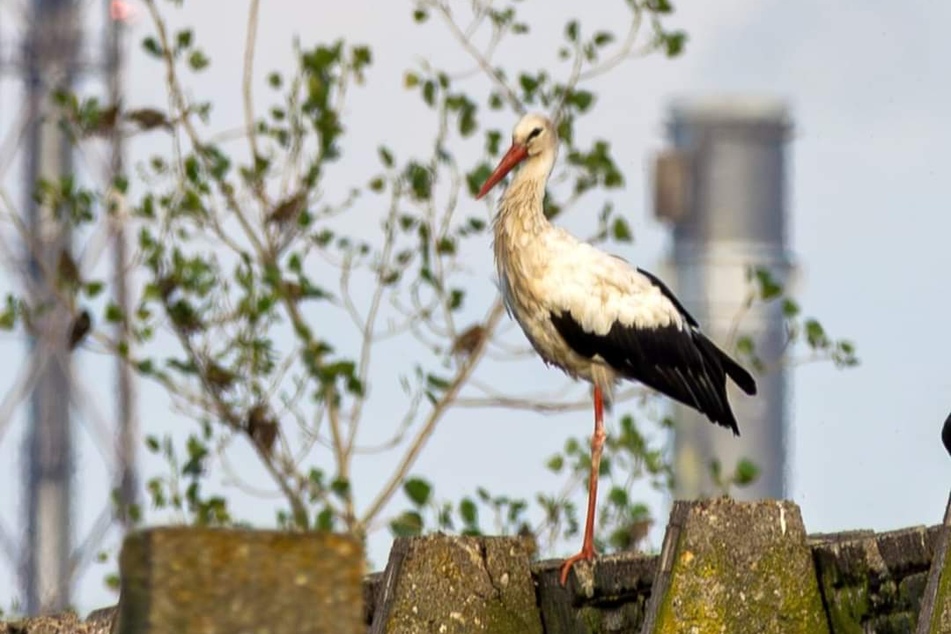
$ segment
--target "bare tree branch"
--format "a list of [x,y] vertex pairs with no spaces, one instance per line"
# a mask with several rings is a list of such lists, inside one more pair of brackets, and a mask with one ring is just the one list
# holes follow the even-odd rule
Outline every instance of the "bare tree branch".
[[[445,413],[452,405],[458,394],[475,369],[482,355],[485,345],[484,340],[469,356],[440,398],[434,405],[422,427],[414,437],[407,451],[400,461],[395,471],[387,481],[361,518],[360,525],[365,528],[372,522],[392,497],[414,464],[423,448],[435,429],[436,425]],[[492,332],[504,314],[504,308],[498,298],[493,305],[485,321],[486,332]]]

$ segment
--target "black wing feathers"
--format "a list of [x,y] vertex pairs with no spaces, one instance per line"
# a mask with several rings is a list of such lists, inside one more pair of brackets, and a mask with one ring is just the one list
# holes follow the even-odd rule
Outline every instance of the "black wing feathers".
[[751,396],[756,394],[757,390],[754,377],[744,368],[719,348],[714,343],[700,333],[697,341],[703,346],[708,348],[708,354],[717,358],[720,362],[727,376],[729,376],[744,393]]
[[[710,420],[739,434],[737,423],[727,399],[725,377],[730,376],[747,394],[755,394],[755,382],[752,376],[696,329],[688,326],[682,329],[674,325],[653,328],[625,326],[615,321],[608,333],[601,335],[588,332],[567,312],[550,314],[556,329],[570,347],[580,355],[589,358],[598,355],[608,364],[625,377],[636,380],[660,392],[705,414]],[[669,291],[652,277],[645,273],[679,307]],[[696,323],[683,311],[688,323]]]

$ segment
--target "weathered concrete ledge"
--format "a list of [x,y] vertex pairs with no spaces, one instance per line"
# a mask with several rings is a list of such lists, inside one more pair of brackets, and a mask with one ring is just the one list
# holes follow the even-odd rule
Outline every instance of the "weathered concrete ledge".
[[[951,499],[945,526],[915,527],[881,533],[865,531],[806,536],[797,507],[787,502],[740,503],[716,500],[674,505],[661,556],[625,553],[599,558],[593,565],[578,564],[564,589],[557,580],[560,561],[532,562],[517,538],[464,538],[437,536],[396,541],[385,573],[359,578],[363,558],[358,549],[334,557],[336,537],[222,530],[236,540],[227,547],[197,541],[185,548],[191,530],[156,531],[130,538],[129,552],[138,552],[139,569],[123,557],[123,614],[153,614],[145,630],[122,624],[123,631],[332,632],[390,633],[513,632],[520,634],[592,634],[683,631],[710,632],[828,632],[832,634],[951,633]],[[114,607],[83,623],[72,615],[0,625],[0,634],[106,634],[113,623]],[[295,618],[317,619],[325,629],[287,626]],[[274,538],[300,539],[310,546],[283,544]],[[155,630],[160,615],[170,627]],[[340,603],[320,603],[335,595]]]
[[171,528],[148,530],[132,534],[125,540],[120,558],[122,599],[118,615],[118,634],[246,633],[289,634],[356,634],[362,631],[362,597],[363,555],[359,542],[340,535],[278,532]]
[[828,627],[799,509],[793,502],[738,503],[722,498],[697,503],[675,502],[665,537],[643,630],[647,634],[674,634],[678,632],[712,632],[786,634],[828,634]]
[[812,536],[810,540],[816,571],[822,591],[828,617],[834,632],[870,631],[879,632],[914,632],[929,571],[942,526],[917,527],[882,533],[862,532]]
[[[712,604],[721,606],[728,616],[747,615],[748,626],[723,624],[726,632],[829,632],[833,634],[914,632],[926,582],[944,527],[913,527],[887,532],[859,531],[806,535],[798,509],[793,503],[770,501],[742,504],[724,499],[674,507],[664,546],[672,560],[667,573],[672,573],[676,563],[693,566],[695,574],[681,574],[683,589],[689,591],[679,607],[685,611],[690,605],[690,594],[704,599],[692,605],[698,610]],[[579,565],[565,589],[557,581],[560,559],[531,564],[539,614],[546,634],[595,634],[665,630],[643,630],[654,591],[665,582],[669,590],[658,595],[674,600],[660,570],[662,556],[622,553],[599,558],[593,566]],[[371,624],[383,575],[377,573],[365,579],[366,625]],[[936,601],[951,615],[951,588],[942,587]],[[951,632],[940,618],[924,632],[935,634]],[[725,570],[699,560],[719,560]],[[766,621],[752,614],[759,609],[766,610]],[[727,572],[729,581],[724,585],[719,573]],[[703,593],[714,592],[713,599]]]
[[414,634],[418,632],[437,632],[441,634],[464,634],[472,632],[489,632],[501,634],[542,634],[542,626],[536,606],[527,550],[522,539],[497,537],[480,538],[434,535],[415,539],[397,538],[391,551],[389,562],[376,590],[376,606],[370,628],[371,634]]

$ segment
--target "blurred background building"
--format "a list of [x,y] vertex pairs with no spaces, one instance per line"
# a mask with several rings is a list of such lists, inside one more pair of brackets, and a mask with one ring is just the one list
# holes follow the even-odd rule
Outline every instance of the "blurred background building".
[[[721,480],[730,476],[741,459],[748,459],[760,469],[754,483],[732,492],[741,499],[782,498],[787,494],[786,477],[789,376],[786,368],[775,364],[781,358],[786,337],[781,302],[754,302],[748,307],[751,291],[757,288],[755,269],[760,269],[781,286],[788,282],[793,265],[788,240],[786,142],[791,128],[785,103],[767,98],[684,99],[671,106],[668,132],[671,148],[659,155],[655,167],[655,215],[670,225],[672,237],[666,272],[684,304],[716,342],[730,350],[741,335],[750,338],[754,354],[770,366],[770,372],[757,373],[758,395],[750,399],[731,387],[731,398],[742,435],[738,438],[707,422],[704,416],[682,406],[675,407],[674,461],[676,498],[693,498],[720,494],[714,475],[719,469]],[[751,360],[741,358],[748,368]]]

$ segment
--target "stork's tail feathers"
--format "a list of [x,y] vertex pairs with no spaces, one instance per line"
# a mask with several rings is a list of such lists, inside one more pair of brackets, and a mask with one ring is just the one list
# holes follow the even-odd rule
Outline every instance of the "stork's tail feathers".
[[714,422],[729,428],[733,431],[735,435],[740,435],[736,419],[726,397],[725,386],[725,380],[728,376],[745,393],[752,396],[756,394],[757,389],[754,377],[744,368],[703,334],[698,332],[694,340],[698,343],[702,355],[714,366],[719,366],[726,375],[719,395],[724,406],[718,411],[711,408],[706,411],[708,417]]
[[752,396],[757,393],[757,386],[754,378],[749,372],[723,351],[716,347],[719,354],[719,359],[726,373],[746,395]]
[[758,393],[754,377],[744,368],[702,333],[697,333],[696,341],[700,344],[703,355],[708,359],[721,366],[728,377],[746,394],[752,396]]

